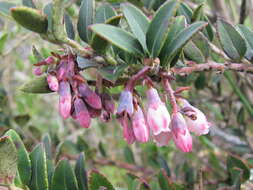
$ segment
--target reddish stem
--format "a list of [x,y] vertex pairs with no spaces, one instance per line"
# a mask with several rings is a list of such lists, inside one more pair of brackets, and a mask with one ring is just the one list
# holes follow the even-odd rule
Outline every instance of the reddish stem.
[[171,86],[168,78],[166,77],[162,79],[163,84],[164,88],[168,94],[169,96],[170,102],[172,106],[173,110],[173,113],[177,113],[178,111],[178,109],[175,96],[174,93],[174,92]]

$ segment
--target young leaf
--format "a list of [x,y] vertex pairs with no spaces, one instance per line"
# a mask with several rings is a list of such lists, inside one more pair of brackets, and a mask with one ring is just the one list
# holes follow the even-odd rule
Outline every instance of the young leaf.
[[29,184],[31,177],[31,161],[29,157],[29,155],[20,137],[14,130],[10,129],[5,134],[5,135],[10,137],[12,140],[17,150],[17,154],[18,158],[17,162],[18,172],[21,180],[23,184],[28,185],[30,185]]
[[161,54],[161,63],[166,65],[170,63],[177,54],[184,46],[193,36],[195,34],[202,29],[207,25],[207,23],[200,21],[193,24],[181,31],[171,43],[165,45],[164,48],[163,52]]
[[35,4],[34,4],[33,0],[22,0],[22,4],[25,6],[32,8],[36,8]]
[[92,170],[89,175],[89,190],[96,190],[103,189],[103,188],[107,190],[115,190],[111,183],[104,177],[106,176],[104,176],[97,171],[96,170]]
[[156,13],[154,17],[149,25],[146,36],[146,39],[147,47],[150,53],[154,58],[158,56],[161,49],[165,41],[166,37],[166,31],[167,33],[170,18],[173,16],[176,10],[177,5],[177,1],[173,0],[171,1],[169,1],[161,6]]
[[76,163],[75,170],[75,174],[77,179],[79,190],[88,190],[87,177],[87,173],[85,168],[85,164],[84,153],[81,153],[78,158],[78,159]]
[[124,3],[126,4],[122,4],[122,8],[124,15],[125,16],[130,27],[136,38],[138,39],[142,46],[144,50],[147,50],[146,39],[146,35],[149,25],[149,21],[147,17],[141,12],[141,10],[132,5],[128,3]]
[[32,162],[32,172],[31,181],[29,185],[29,188],[35,190],[48,190],[48,181],[47,174],[46,155],[42,144],[38,144],[33,150],[30,154],[31,164]]
[[49,93],[53,92],[49,89],[47,81],[46,76],[41,76],[43,77],[36,77],[36,78],[31,80],[27,82],[23,85],[21,86],[19,90],[20,90],[26,93]]
[[246,52],[247,48],[246,43],[244,39],[236,29],[230,24],[222,20],[218,20],[217,23],[217,30],[219,38],[220,43],[222,48],[228,57],[235,61],[239,61],[242,59]]
[[64,15],[65,28],[67,33],[68,38],[72,39],[73,41],[75,38],[75,33],[72,21],[71,22],[71,18],[67,13],[65,14]]
[[136,38],[135,38],[129,33],[117,27],[104,24],[95,24],[89,27],[95,33],[101,37],[105,39],[114,45],[127,52],[134,55],[138,56],[142,56],[143,52],[142,53],[142,48],[140,44]]
[[113,7],[107,4],[104,4],[99,7],[98,8],[96,11],[95,18],[95,23],[104,23],[109,19],[112,17],[116,16],[116,12]]
[[55,169],[52,180],[52,184],[51,188],[54,190],[78,190],[76,177],[75,176],[73,170],[71,166],[67,160],[62,160],[60,161],[59,161]]
[[26,7],[16,7],[9,9],[11,10],[11,14],[12,16],[15,20],[18,23],[22,26],[32,31],[39,33],[46,33],[47,31],[48,24],[47,17],[40,11],[32,8]]
[[93,24],[94,17],[93,14],[94,14],[93,12],[94,4],[93,0],[82,0],[82,2],[80,8],[78,20],[77,27],[78,32],[80,37],[83,41],[88,43],[91,38],[91,31],[88,30],[88,26],[92,24]]

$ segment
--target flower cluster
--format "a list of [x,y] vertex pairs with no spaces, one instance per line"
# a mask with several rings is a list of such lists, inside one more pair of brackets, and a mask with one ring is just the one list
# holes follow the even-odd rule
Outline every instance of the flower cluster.
[[108,93],[102,92],[93,91],[89,86],[85,80],[80,74],[80,70],[74,56],[72,54],[64,55],[52,54],[55,56],[51,56],[35,65],[36,67],[34,71],[36,75],[42,75],[42,66],[47,65],[47,80],[49,88],[54,92],[58,92],[59,96],[59,112],[61,116],[65,119],[71,116],[74,119],[82,126],[86,128],[90,127],[91,119],[93,118],[100,117],[104,121],[108,121],[111,117],[114,112],[114,103],[112,97]]

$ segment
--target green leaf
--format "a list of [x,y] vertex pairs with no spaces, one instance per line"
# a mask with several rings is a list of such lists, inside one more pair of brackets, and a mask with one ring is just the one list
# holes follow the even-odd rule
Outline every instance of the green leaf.
[[35,4],[34,4],[33,0],[22,0],[22,4],[25,6],[32,8],[36,8]]
[[81,153],[79,156],[75,166],[75,174],[77,179],[79,190],[88,190],[87,177],[87,173],[85,168],[85,164],[84,153]]
[[39,33],[46,33],[47,31],[48,24],[47,17],[40,11],[32,8],[26,7],[13,7],[15,8],[11,8],[11,14],[12,16],[15,20],[18,23],[22,26],[32,31]]
[[66,140],[64,141],[59,144],[58,145],[56,149],[56,160],[60,159],[61,155],[69,155],[78,154],[79,152],[77,148],[76,144],[75,144],[69,140]]
[[59,161],[55,169],[52,180],[52,184],[51,188],[54,190],[78,190],[76,177],[75,176],[72,168],[67,160],[63,160]]
[[97,171],[96,170],[92,170],[89,175],[89,190],[97,190],[101,189],[106,188],[106,190],[115,190],[111,183],[104,177],[106,176],[104,176]]
[[48,5],[47,3],[43,10],[44,14],[48,15],[47,16],[48,22],[48,29],[46,29],[50,32],[52,32],[52,3],[48,3]]
[[104,23],[109,19],[112,17],[116,16],[116,12],[113,7],[108,4],[104,4],[99,7],[98,8],[96,11],[95,16],[95,23]]
[[8,33],[3,33],[0,38],[0,54],[2,54],[7,40],[8,38]]
[[53,92],[49,89],[46,76],[41,76],[43,77],[37,77],[33,79],[32,79],[24,84],[24,85],[21,86],[19,90],[20,90],[26,93],[49,93]]
[[51,139],[48,133],[44,135],[42,139],[43,144],[45,149],[46,154],[46,158],[50,160],[52,160],[52,156],[51,143]]
[[246,43],[244,39],[236,29],[230,24],[222,20],[218,20],[217,23],[217,30],[221,46],[224,51],[228,57],[235,61],[239,61],[242,59],[246,52],[247,48]]
[[195,9],[193,13],[191,18],[191,22],[193,22],[201,20],[201,19],[203,16],[204,4],[202,3],[203,4],[199,4]]
[[0,13],[2,13],[6,15],[10,15],[10,8],[17,6],[13,3],[5,2],[0,2]]
[[171,172],[166,160],[165,159],[162,155],[159,155],[157,159],[158,163],[159,163],[160,167],[164,169],[166,173],[166,175],[170,177],[171,176]]
[[78,32],[80,37],[83,41],[88,43],[91,38],[91,31],[88,30],[88,26],[92,24],[93,24],[94,17],[93,14],[94,14],[93,12],[94,4],[93,0],[82,0],[82,2],[80,8],[78,20],[77,27]]
[[[107,41],[99,36],[100,35],[94,34],[92,40],[90,44],[91,44],[92,48],[96,51],[101,54],[104,54],[109,44],[108,41]],[[118,16],[114,16],[105,21],[106,24],[117,26],[119,24],[121,17],[119,14]]]
[[135,162],[134,155],[131,149],[127,146],[124,148],[124,154],[125,160],[129,163],[130,163],[134,164]]
[[33,44],[32,51],[33,55],[36,59],[36,62],[39,62],[43,60],[43,56],[41,54]]
[[201,72],[198,76],[194,84],[195,84],[196,89],[201,90],[199,89],[204,89],[206,86],[206,80],[205,73],[203,72]]
[[101,74],[103,78],[113,83],[115,83],[117,80],[123,73],[128,66],[127,64],[119,64],[121,65],[113,66],[109,66],[103,67],[99,69],[98,70],[100,74]]
[[98,145],[99,152],[100,152],[103,157],[106,157],[107,156],[106,151],[102,142],[100,141]]
[[240,169],[242,172],[242,176],[240,177],[242,177],[241,181],[244,182],[248,180],[250,176],[250,171],[248,167],[239,159],[233,156],[228,156],[227,161],[227,169],[230,174],[232,174],[233,170],[236,169]]
[[29,188],[33,190],[47,190],[48,188],[47,170],[46,159],[46,155],[42,144],[38,144],[33,150],[30,154],[31,164],[32,162],[32,172],[31,181],[29,185]]
[[133,54],[137,56],[142,56],[143,52],[142,53],[142,48],[138,40],[129,33],[117,27],[104,24],[95,24],[91,26],[90,29],[99,36],[105,39],[114,45],[127,52],[131,54]]
[[163,47],[163,51],[161,53],[161,63],[162,65],[166,65],[170,63],[177,54],[184,46],[193,36],[195,34],[206,26],[207,23],[200,21],[199,21],[182,30],[173,40],[171,43],[167,44]]
[[29,184],[31,177],[31,161],[29,157],[29,155],[20,137],[14,130],[10,129],[5,134],[5,135],[10,137],[12,140],[17,150],[17,154],[18,158],[17,162],[18,170],[19,175],[21,180],[23,184],[28,185],[30,185]]
[[1,179],[7,182],[5,183],[11,184],[16,174],[17,168],[17,151],[14,144],[11,139],[10,137],[6,136],[0,138],[0,179]]
[[101,65],[96,62],[93,60],[81,57],[82,56],[77,56],[77,59],[76,60],[78,64],[78,67],[83,70],[85,69],[92,68],[97,68],[101,66]]
[[189,41],[185,46],[184,48],[184,52],[187,58],[198,63],[203,63],[205,62],[205,58],[201,51],[196,45],[193,41]]
[[169,179],[167,175],[166,177],[166,173],[165,170],[161,170],[158,174],[158,180],[161,190],[173,190],[173,189],[168,180]]
[[14,121],[20,126],[22,127],[26,125],[29,121],[30,120],[30,116],[27,114],[21,114],[23,115],[19,115],[14,117]]
[[67,33],[68,38],[72,39],[73,41],[75,38],[75,33],[73,24],[71,20],[71,18],[66,12],[64,15],[65,28]]
[[152,57],[156,58],[159,54],[167,36],[166,34],[167,34],[169,23],[170,18],[173,16],[176,11],[177,3],[177,1],[173,0],[169,1],[161,6],[156,13],[149,26],[148,29],[146,36],[147,47]]
[[184,3],[180,3],[180,5],[178,9],[177,8],[177,13],[178,17],[180,15],[186,16],[185,17],[187,21],[187,23],[191,23],[191,19],[193,15],[193,13],[191,9],[188,5]]
[[146,39],[146,35],[149,25],[149,21],[147,17],[143,14],[141,10],[132,5],[128,3],[124,3],[126,4],[122,4],[122,10],[132,31],[141,44],[144,50],[147,50]]

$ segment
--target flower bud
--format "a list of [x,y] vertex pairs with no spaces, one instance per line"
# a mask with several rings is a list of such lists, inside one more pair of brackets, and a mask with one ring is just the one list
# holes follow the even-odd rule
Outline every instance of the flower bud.
[[117,111],[117,115],[121,115],[126,112],[130,117],[132,115],[134,111],[133,102],[133,97],[132,93],[128,90],[124,90],[121,94],[119,100],[119,105]]
[[57,67],[57,77],[58,81],[65,80],[67,77],[67,64],[66,60],[61,60],[58,66]]
[[168,111],[165,105],[161,100],[156,89],[152,88],[151,88],[149,89],[148,89],[146,94],[147,94],[148,105],[147,112],[147,121],[148,125],[152,131],[154,135],[157,135],[161,133],[162,132],[170,132],[170,127],[169,129],[170,121],[170,116]]
[[129,144],[133,144],[135,142],[136,138],[134,134],[133,128],[132,127],[126,114],[123,115],[123,116],[119,118],[119,121],[121,125],[123,128],[123,134],[124,138],[127,142]]
[[139,105],[134,113],[132,117],[132,125],[134,133],[135,136],[137,141],[142,142],[147,142],[149,139],[149,129],[146,122],[144,115]]
[[70,85],[69,83],[65,81],[61,81],[59,87],[59,111],[61,115],[64,119],[68,118],[70,116],[71,108],[71,92]]
[[48,57],[44,60],[46,64],[51,64],[55,62],[53,61],[55,61],[53,56],[50,56]]
[[42,69],[41,67],[35,67],[33,71],[34,75],[39,76],[43,74]]
[[192,138],[187,127],[187,125],[184,118],[181,113],[177,112],[172,115],[171,125],[172,129],[172,134],[174,142],[178,149],[179,149],[184,152],[190,152],[192,149]]
[[161,132],[160,134],[156,135],[153,136],[154,140],[159,147],[168,145],[169,142],[172,137],[172,133],[170,132]]
[[75,120],[83,127],[88,128],[90,125],[91,119],[89,113],[85,104],[82,99],[78,98],[76,98],[74,102],[74,112]]
[[80,84],[78,89],[79,89],[80,94],[84,99],[86,103],[90,106],[95,109],[99,109],[98,110],[102,108],[101,98],[93,91],[91,90],[87,84],[81,83],[83,84]]
[[48,85],[51,90],[56,92],[56,90],[57,92],[59,88],[59,84],[57,79],[54,75],[50,75],[50,73],[47,77],[47,79]]
[[105,93],[101,94],[102,103],[104,110],[110,113],[114,113],[115,107],[115,106],[114,102],[112,98],[109,94]]

